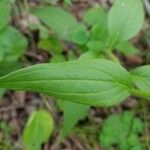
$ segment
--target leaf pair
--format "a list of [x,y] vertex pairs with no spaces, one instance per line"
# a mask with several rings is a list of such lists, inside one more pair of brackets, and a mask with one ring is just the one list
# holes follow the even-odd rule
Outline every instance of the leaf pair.
[[[143,6],[141,0],[116,0],[113,6],[112,6],[107,14],[105,10],[99,6],[99,7],[92,8],[88,10],[85,14],[83,18],[84,22],[90,26],[91,26],[91,31],[89,45],[88,46],[90,50],[98,49],[96,50],[98,51],[106,49],[112,50],[116,48],[120,50],[124,52],[123,53],[128,55],[131,54],[135,54],[136,52],[134,46],[130,44],[132,43],[126,42],[133,37],[139,32],[143,25],[144,19],[144,11]],[[97,47],[98,44],[94,47],[94,43],[98,42],[101,46]],[[93,46],[91,48],[91,46],[93,42]]]

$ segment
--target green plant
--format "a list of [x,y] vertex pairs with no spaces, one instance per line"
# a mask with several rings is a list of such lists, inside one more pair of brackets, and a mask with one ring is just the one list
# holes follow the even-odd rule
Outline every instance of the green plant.
[[[131,95],[143,97],[149,99],[150,94],[149,89],[149,85],[147,90],[141,86],[146,82],[150,83],[149,82],[149,78],[146,77],[149,76],[150,66],[143,66],[142,69],[146,69],[146,72],[137,73],[134,71],[130,73],[126,70],[119,64],[105,59],[94,59],[90,60],[78,60],[61,63],[49,64],[45,64],[37,65],[16,71],[5,76],[0,79],[0,87],[21,90],[27,90],[37,92],[41,92],[59,99],[71,101],[73,102],[85,104],[93,106],[111,106],[119,103]],[[138,85],[137,77],[142,78],[144,82]],[[138,70],[142,70],[139,67]]]
[[[114,55],[113,50],[117,49],[121,51],[126,55],[134,54],[138,52],[137,48],[128,41],[138,33],[142,27],[144,19],[144,13],[142,3],[140,0],[117,0],[108,13],[100,6],[87,10],[81,22],[77,21],[70,13],[60,8],[47,6],[34,9],[31,13],[38,17],[43,24],[38,23],[37,27],[40,31],[40,40],[37,46],[53,54],[52,62],[54,63],[37,65],[16,71],[0,78],[0,87],[5,88],[19,90],[25,90],[44,93],[54,97],[57,99],[64,100],[60,106],[64,113],[64,120],[63,129],[60,136],[64,137],[69,133],[78,120],[84,118],[90,106],[99,106],[106,107],[118,104],[127,98],[132,95],[142,97],[149,100],[150,98],[150,80],[149,76],[150,72],[150,65],[143,66],[130,71],[127,71],[119,62],[118,58]],[[63,62],[62,61],[70,60],[70,57],[67,58],[62,55],[63,42],[61,40],[73,43],[76,47],[80,48],[80,54],[82,54],[78,60]],[[47,140],[43,139],[38,142],[37,148],[40,149],[41,144]],[[78,107],[76,116],[72,116],[71,110],[75,109]],[[25,145],[27,143],[31,149],[33,143],[24,141]],[[54,36],[49,36],[49,27],[53,32]],[[24,53],[20,52],[18,56],[17,52],[17,59]],[[28,132],[30,131],[33,125],[35,130],[35,124],[34,122]],[[35,139],[30,142],[35,142],[36,138]],[[29,134],[26,138],[28,141]],[[86,54],[82,52],[86,50]],[[25,49],[21,47],[20,49]]]
[[89,110],[89,106],[84,105],[72,102],[64,101],[60,101],[59,104],[61,109],[63,110],[64,114],[64,119],[62,128],[60,134],[60,138],[63,139],[71,132],[73,128],[79,120],[84,119],[87,114],[88,110]]
[[27,150],[34,150],[32,149],[40,150],[43,143],[47,142],[53,130],[54,126],[53,120],[51,116],[47,111],[41,109],[37,111],[35,111],[33,112],[28,120],[23,133],[23,141]]
[[[113,7],[112,7],[108,13],[100,6],[96,6],[95,8],[91,8],[85,12],[82,23],[77,21],[70,13],[60,8],[56,7],[49,7],[37,8],[32,11],[32,13],[39,17],[40,20],[49,27],[61,38],[66,41],[72,42],[77,45],[81,45],[85,47],[86,51],[88,50],[93,52],[98,55],[104,55],[108,57],[108,58],[112,57],[111,52],[115,49],[122,51],[125,55],[134,54],[137,52],[134,47],[131,43],[127,41],[138,33],[141,28],[143,24],[144,18],[144,12],[142,6],[141,0],[132,0],[134,1],[126,0],[117,0]],[[81,50],[82,52],[82,47]]]
[[[27,41],[26,39],[18,30],[11,26],[9,24],[11,16],[11,10],[12,12],[11,3],[13,3],[9,0],[4,0],[0,1],[0,8],[1,12],[0,13],[0,69],[0,76],[2,76],[20,68],[21,68],[21,66],[18,60],[19,58],[23,56],[27,47]],[[5,91],[4,89],[0,89],[1,92],[0,97],[4,92]]]
[[138,118],[134,117],[134,115],[130,112],[128,111],[126,111],[121,114],[114,114],[110,116],[105,120],[103,124],[102,129],[100,132],[99,139],[101,144],[105,150],[110,149],[110,147],[117,144],[121,150],[129,150],[131,149],[136,150],[140,150],[142,149],[142,145],[139,140],[139,134],[142,134],[143,132],[143,128],[144,126],[142,121]]

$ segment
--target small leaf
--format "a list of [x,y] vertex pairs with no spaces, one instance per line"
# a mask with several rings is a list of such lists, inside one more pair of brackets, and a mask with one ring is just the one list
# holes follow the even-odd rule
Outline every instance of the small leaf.
[[73,40],[72,41],[78,44],[86,44],[86,43],[88,40],[88,33],[85,34],[85,31],[83,30],[84,28],[84,26],[80,26],[74,33],[72,38]]
[[6,62],[10,62],[15,61],[24,54],[25,51],[27,47],[27,42],[26,40],[19,31],[14,28],[10,26],[8,27],[0,33],[0,51],[4,52],[3,53],[3,60]]
[[96,40],[98,40],[104,43],[103,45],[105,45],[108,40],[108,35],[107,24],[105,23],[100,23],[102,24],[97,24],[92,27],[91,32],[91,39]]
[[48,111],[43,110],[39,110],[34,112],[33,112],[28,121],[23,132],[23,141],[27,150],[31,150],[35,149],[37,150],[41,150],[41,144],[46,143],[52,133],[53,129],[53,120],[51,116]]
[[11,11],[11,7],[10,0],[0,0],[0,32],[7,26],[10,20]]
[[108,19],[109,38],[110,39],[109,44],[110,47],[112,48],[118,44],[118,43],[126,41],[133,37],[139,32],[143,25],[144,19],[144,12],[143,5],[141,1],[142,0],[116,0],[114,5],[112,7],[109,12]]
[[10,62],[12,61],[8,62],[4,62],[6,61],[0,63],[0,77],[5,75],[16,70],[21,69],[21,65],[18,61]]
[[61,106],[62,109],[64,113],[64,117],[63,126],[60,134],[62,138],[64,138],[68,135],[79,120],[84,119],[89,109],[89,106],[84,105],[71,102],[66,101],[62,101]]
[[65,62],[66,60],[64,56],[60,54],[61,55],[54,55],[50,60],[50,62],[55,63],[61,62]]
[[99,53],[96,53],[92,51],[88,51],[88,52],[82,54],[79,58],[80,59],[88,60],[93,59],[95,59],[100,57]]
[[122,66],[117,63],[108,60],[102,59],[95,59],[91,60],[79,60],[60,63],[50,64],[45,64],[37,65],[20,70],[12,73],[4,77],[0,78],[0,88],[6,88],[22,90],[27,90],[37,92],[41,92],[49,95],[55,98],[74,102],[84,104],[95,106],[111,106],[120,103],[130,95],[131,86],[130,75]]
[[84,22],[86,22],[88,24],[92,26],[90,35],[91,41],[98,41],[102,44],[100,45],[104,45],[103,47],[105,46],[107,41],[108,41],[108,35],[107,20],[107,14],[102,7],[98,6],[97,7],[89,9],[85,14],[84,17]]
[[[17,70],[21,68],[21,64],[18,62],[0,62],[0,76],[3,76],[13,71]],[[0,87],[0,97],[3,96],[6,90],[7,89],[1,89]]]
[[61,53],[63,49],[62,43],[61,42],[58,38],[53,36],[54,37],[50,37],[46,39],[41,39],[38,44],[38,47],[41,48],[46,51],[51,52],[55,54],[61,54]]
[[100,51],[104,50],[105,46],[103,42],[98,41],[94,40],[92,40],[87,43],[87,47],[88,47],[90,51],[92,51],[96,53],[100,53]]
[[69,5],[71,5],[72,1],[71,3],[71,0],[64,0],[65,3]]
[[107,22],[107,14],[104,9],[100,6],[95,6],[97,7],[91,8],[88,10],[87,11],[84,15],[83,20],[84,22],[91,26],[95,25],[96,24],[102,24],[106,22]]
[[[68,12],[63,10],[63,9],[56,7],[50,7],[50,6],[48,7],[38,8],[33,11],[33,15],[34,14],[40,18],[43,23],[44,23],[60,36],[62,38],[65,40],[74,42],[78,44],[85,44],[87,42],[88,38],[88,34],[85,28],[82,23],[77,22],[77,20]],[[77,37],[80,37],[80,40],[77,39]]]
[[139,67],[135,69],[130,72],[132,76],[132,79],[134,83],[139,89],[150,92],[150,65],[144,65],[146,66]]
[[120,44],[116,46],[116,49],[120,51],[127,56],[137,54],[139,51],[139,49],[137,48],[131,43],[127,41],[127,42],[120,43]]

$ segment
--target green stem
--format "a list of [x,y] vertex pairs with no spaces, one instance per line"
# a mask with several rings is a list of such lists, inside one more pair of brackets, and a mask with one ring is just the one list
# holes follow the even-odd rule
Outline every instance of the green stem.
[[105,53],[107,57],[115,62],[119,63],[119,59],[110,51],[106,51]]
[[133,96],[136,96],[145,98],[149,100],[150,100],[150,92],[148,92],[136,89],[132,89],[132,91],[131,91]]

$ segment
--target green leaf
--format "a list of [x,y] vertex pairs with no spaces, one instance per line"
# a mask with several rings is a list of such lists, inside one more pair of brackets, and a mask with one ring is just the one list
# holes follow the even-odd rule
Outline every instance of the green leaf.
[[128,143],[130,147],[132,147],[133,150],[142,150],[142,145],[139,140],[139,138],[137,134],[130,134],[127,140],[127,144]]
[[6,27],[10,20],[11,10],[10,0],[0,0],[0,32]]
[[60,134],[62,138],[64,138],[71,132],[73,128],[79,120],[84,119],[89,109],[89,106],[84,105],[71,102],[66,101],[62,101],[61,106],[62,109],[64,113],[64,117],[63,126]]
[[3,55],[3,59],[0,61],[10,62],[15,61],[24,54],[27,47],[27,42],[26,40],[19,31],[14,28],[10,26],[8,27],[0,33],[0,51],[2,51]]
[[139,32],[143,25],[144,19],[144,12],[143,5],[141,1],[142,0],[116,0],[114,5],[112,7],[109,12],[108,19],[109,38],[110,40],[109,46],[112,48],[118,44],[118,43],[126,41],[133,37]]
[[5,75],[16,70],[20,69],[21,68],[21,64],[20,63],[16,61],[17,62],[13,61],[15,62],[1,62],[0,65],[0,77]]
[[[141,144],[139,140],[138,134],[143,132],[144,126],[142,121],[138,118],[134,117],[134,116],[131,112],[127,111],[126,111],[121,114],[114,114],[110,116],[105,120],[103,124],[102,129],[100,132],[99,139],[103,148],[106,149],[108,149],[115,144],[115,145],[117,144],[122,150],[126,150],[130,149],[138,144],[141,146]],[[140,129],[141,130],[136,130],[138,132],[135,132],[135,131],[135,126],[138,126],[138,129],[140,125]]]
[[107,14],[104,9],[100,6],[95,6],[97,7],[91,8],[88,10],[87,11],[84,15],[83,20],[85,23],[91,26],[95,25],[96,24],[101,24],[99,25],[104,24],[107,22]]
[[96,53],[92,51],[88,51],[88,52],[82,54],[79,58],[80,59],[88,60],[93,59],[95,59],[100,57],[99,53]]
[[[60,133],[61,139],[64,139],[72,130],[78,121],[84,118],[86,115],[89,108],[89,106],[84,105],[80,104],[67,101],[64,101],[58,100],[57,103],[62,111],[63,111],[64,120],[63,122],[63,126]],[[54,59],[59,55],[55,55],[53,60],[52,61],[57,63],[62,61],[60,60],[62,59]],[[64,58],[61,54],[60,56]],[[63,59],[62,62],[64,61]],[[72,111],[73,110],[75,111]]]
[[71,0],[64,0],[65,3],[69,5],[71,5],[72,1],[71,3]]
[[120,44],[116,46],[116,49],[120,51],[127,56],[137,54],[139,51],[139,49],[137,48],[131,43],[127,41],[127,42],[120,43]]
[[107,23],[106,23],[102,22],[104,23],[94,25],[91,30],[91,39],[98,40],[104,43],[103,45],[105,45],[108,40],[108,36]]
[[96,53],[100,53],[100,51],[104,50],[105,46],[103,42],[98,41],[94,40],[92,40],[87,43],[87,47],[88,47],[90,51],[92,51]]
[[141,90],[147,91],[150,92],[150,65],[144,65],[146,66],[139,67],[135,69],[130,72],[132,76],[132,80],[137,87]]
[[[88,39],[87,34],[88,34],[85,28],[81,23],[77,22],[77,20],[68,12],[63,10],[63,9],[56,7],[50,7],[50,6],[48,7],[37,8],[33,11],[33,15],[34,14],[40,18],[43,23],[44,23],[60,36],[62,38],[65,40],[74,42],[78,44],[84,44],[86,43]],[[80,38],[78,41],[78,37]]]
[[[84,22],[88,23],[87,24],[92,26],[90,35],[91,41],[90,40],[89,44],[88,48],[89,47],[93,49],[95,47],[99,47],[104,48],[106,45],[107,40],[108,42],[108,36],[107,19],[107,14],[102,7],[98,6],[99,7],[92,8],[87,11],[84,16]],[[99,49],[100,51],[100,48]]]
[[108,60],[102,59],[101,60],[97,59],[91,60],[79,60],[67,62],[52,64],[45,64],[37,65],[16,71],[4,77],[0,78],[0,88],[7,88],[21,90],[27,90],[37,92],[41,92],[59,99],[90,105],[95,106],[109,106],[120,103],[130,95],[131,86],[129,73],[119,64]]
[[[3,76],[13,71],[17,70],[21,68],[21,64],[18,62],[0,62],[0,76]],[[1,89],[0,87],[0,97],[3,96],[6,90],[7,89]]]
[[85,30],[84,26],[81,26],[77,29],[76,30],[73,34],[72,36],[72,40],[74,43],[81,44],[86,44],[86,43],[88,40],[88,31],[86,34],[85,32],[84,28]]
[[41,145],[47,141],[52,133],[54,127],[53,126],[53,120],[51,116],[48,111],[43,110],[39,110],[34,112],[33,112],[29,119],[28,119],[27,123],[23,132],[23,141],[27,150],[33,150],[33,149],[37,150],[41,150]]
[[64,56],[60,54],[61,55],[54,55],[50,60],[50,62],[55,63],[61,62],[65,62],[66,60]]
[[55,54],[61,54],[61,53],[63,49],[62,43],[61,42],[58,38],[53,36],[54,37],[50,37],[46,39],[41,39],[38,44],[38,47],[46,51],[51,52]]

